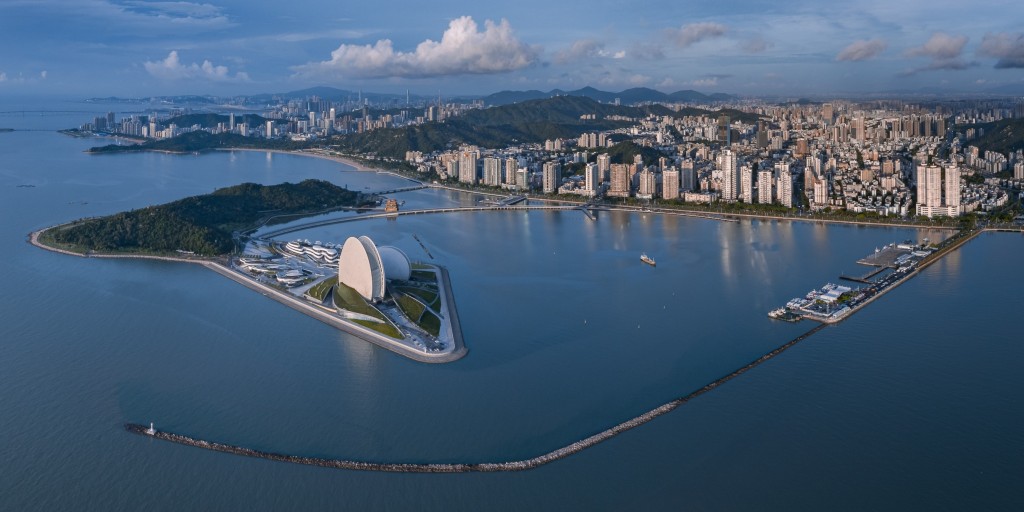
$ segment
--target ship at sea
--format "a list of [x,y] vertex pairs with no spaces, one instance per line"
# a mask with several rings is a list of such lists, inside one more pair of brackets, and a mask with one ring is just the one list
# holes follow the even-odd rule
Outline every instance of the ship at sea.
[[648,264],[652,266],[656,266],[656,262],[645,253],[642,253],[640,257],[641,261]]

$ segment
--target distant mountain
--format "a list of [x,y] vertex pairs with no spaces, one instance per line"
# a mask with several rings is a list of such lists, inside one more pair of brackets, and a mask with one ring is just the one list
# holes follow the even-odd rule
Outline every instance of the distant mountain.
[[[406,127],[374,130],[369,132],[339,136],[336,140],[344,149],[403,159],[407,151],[429,152],[466,144],[490,148],[498,148],[520,143],[542,142],[547,139],[578,137],[581,133],[608,130],[629,126],[627,121],[608,120],[610,116],[641,118],[651,115],[677,117],[705,115],[712,117],[722,114],[748,122],[757,122],[757,115],[729,109],[712,111],[691,107],[675,111],[661,105],[621,106],[599,102],[588,97],[569,95],[561,95],[553,97],[526,101],[470,111],[461,116],[439,123],[428,123]],[[596,119],[584,120],[579,117],[585,114],[594,114]]]
[[[403,105],[406,99],[406,94],[379,93],[366,91],[355,91],[326,86],[318,86],[299,90],[282,93],[270,93],[246,96],[247,100],[251,102],[269,102],[275,99],[301,99],[314,96],[331,101],[356,101],[360,98],[366,99],[375,104],[394,102]],[[419,102],[429,98],[418,95],[409,95],[410,101]]]
[[680,102],[709,103],[727,101],[737,98],[735,96],[723,93],[705,94],[692,90],[686,90],[678,91],[668,94],[649,88],[633,88],[618,92],[612,92],[602,91],[589,86],[577,90],[567,91],[556,89],[546,92],[537,90],[517,91],[503,91],[483,97],[484,104],[495,106],[560,96],[577,96],[589,98],[602,103],[611,103],[618,99],[620,103],[625,105],[648,102]]

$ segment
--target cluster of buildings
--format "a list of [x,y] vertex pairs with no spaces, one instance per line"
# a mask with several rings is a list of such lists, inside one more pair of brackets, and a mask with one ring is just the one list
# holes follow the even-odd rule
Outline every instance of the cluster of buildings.
[[[962,141],[980,135],[977,130],[951,131],[952,123],[980,122],[1024,115],[1022,104],[956,113],[946,105],[921,106],[891,100],[861,104],[845,102],[777,105],[735,105],[728,111],[734,115],[660,116],[631,119],[631,128],[588,132],[576,138],[549,140],[542,144],[523,144],[500,149],[468,147],[429,154],[410,152],[405,158],[423,172],[435,171],[442,179],[455,179],[462,183],[526,191],[647,200],[656,199],[699,203],[717,201],[875,214],[882,216],[953,216],[996,209],[1010,200],[1006,184],[978,178],[1012,170],[1014,179],[1024,179],[1024,150],[1006,155],[969,146],[964,148]],[[639,155],[627,162],[612,162],[606,149],[627,138],[638,145],[656,150],[663,157],[647,162]]]
[[[955,216],[974,211],[987,211],[1004,205],[1010,198],[1001,184],[976,178],[1004,173],[1001,177],[1024,181],[1024,150],[1004,154],[966,144],[985,133],[983,128],[970,125],[1024,116],[1024,103],[968,102],[922,106],[895,101],[838,102],[775,105],[752,102],[730,105],[716,114],[684,115],[689,105],[664,105],[677,114],[640,117],[607,116],[604,120],[628,121],[628,128],[587,131],[578,137],[494,148],[467,146],[428,153],[408,152],[405,159],[426,174],[435,173],[441,179],[520,192],[708,203],[717,201],[895,216]],[[312,97],[281,102],[262,114],[264,121],[254,126],[237,121],[234,113],[215,127],[162,125],[156,116],[115,119],[113,113],[95,118],[89,128],[143,137],[164,138],[199,129],[257,137],[302,139],[441,121],[482,106],[479,102],[446,104],[441,101],[371,112],[365,100],[334,102]],[[609,155],[609,149],[625,139],[659,157],[647,161],[639,154],[625,162]],[[597,113],[580,115],[581,123],[598,119]]]
[[132,115],[116,120],[113,111],[80,126],[81,131],[113,134],[154,139],[170,138],[189,132],[202,130],[214,133],[234,133],[244,136],[267,138],[285,137],[300,140],[320,138],[338,134],[361,133],[379,129],[400,127],[440,121],[458,116],[469,110],[483,107],[481,102],[459,103],[446,103],[439,97],[434,101],[413,105],[408,100],[404,106],[390,105],[390,108],[371,110],[369,101],[360,97],[356,100],[332,101],[315,96],[302,99],[281,100],[261,111],[262,123],[252,124],[242,122],[242,114],[228,113],[228,120],[215,126],[179,126],[173,122],[174,118],[189,113],[188,109],[175,108],[164,114]]

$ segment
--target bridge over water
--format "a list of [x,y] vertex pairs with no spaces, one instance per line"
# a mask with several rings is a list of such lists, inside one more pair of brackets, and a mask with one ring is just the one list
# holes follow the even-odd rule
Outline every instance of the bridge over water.
[[478,206],[438,208],[406,210],[395,212],[386,212],[314,221],[294,225],[263,233],[260,237],[273,238],[286,234],[307,229],[340,223],[358,221],[377,218],[393,218],[399,216],[445,213],[477,212],[484,211],[527,211],[532,210],[565,211],[577,209],[579,205],[496,205],[492,206]]

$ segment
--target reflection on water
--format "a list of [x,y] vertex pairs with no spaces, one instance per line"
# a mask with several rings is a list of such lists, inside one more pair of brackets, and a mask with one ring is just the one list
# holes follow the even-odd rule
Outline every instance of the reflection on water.
[[[249,180],[270,183],[314,177],[379,190],[396,179],[376,174],[338,173],[338,163],[280,155],[270,163],[257,153],[91,157],[81,152],[92,143],[50,133],[0,135],[3,161],[0,233],[7,249],[0,325],[0,439],[5,439],[0,477],[4,508],[23,509],[198,508],[245,508],[250,503],[287,503],[291,508],[314,509],[342,497],[355,508],[511,508],[635,508],[641,494],[646,508],[756,509],[768,501],[793,508],[828,509],[849,502],[882,509],[908,493],[920,501],[901,508],[969,509],[961,495],[989,497],[984,509],[1019,510],[1020,426],[1021,350],[1012,316],[1024,275],[1005,259],[1022,251],[1021,236],[982,236],[835,328],[679,410],[611,442],[532,473],[434,478],[327,471],[239,458],[130,438],[119,425],[149,419],[187,433],[264,449],[329,457],[421,461],[488,461],[534,456],[607,427],[712,381],[809,328],[767,320],[766,310],[835,278],[872,248],[918,235],[912,229],[829,226],[792,222],[723,222],[604,211],[596,223],[577,212],[505,212],[417,216],[325,226],[292,236],[336,241],[355,231],[421,255],[414,232],[450,270],[470,355],[451,365],[421,365],[346,335],[200,268],[70,258],[36,250],[23,242],[27,231],[57,222],[160,203]],[[411,204],[474,204],[475,194],[422,189],[401,195]],[[934,314],[943,289],[961,300],[955,318]],[[786,482],[812,481],[795,499]],[[642,250],[657,257],[657,268],[639,262]],[[894,482],[887,492],[863,494],[881,482]],[[38,188],[14,187],[31,178]],[[777,461],[767,473],[761,460]],[[68,204],[87,195],[88,205]]]

